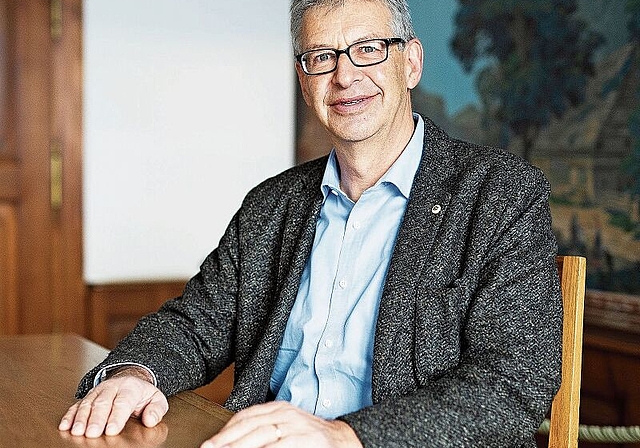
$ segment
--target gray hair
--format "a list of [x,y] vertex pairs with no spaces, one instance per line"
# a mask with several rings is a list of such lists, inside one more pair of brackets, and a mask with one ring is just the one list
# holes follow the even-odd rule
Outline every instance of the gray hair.
[[[291,19],[291,34],[294,54],[298,54],[302,52],[301,36],[303,16],[309,9],[317,7],[323,7],[336,8],[345,4],[345,0],[292,0],[290,9]],[[370,1],[376,1],[386,6],[391,13],[392,20],[390,26],[394,35],[393,37],[398,37],[408,41],[416,37],[412,22],[409,8],[406,0],[367,0]]]

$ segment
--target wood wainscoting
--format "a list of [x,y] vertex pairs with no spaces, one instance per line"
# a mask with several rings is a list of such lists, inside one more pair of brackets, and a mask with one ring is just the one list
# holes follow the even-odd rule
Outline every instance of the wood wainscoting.
[[[640,296],[590,290],[586,290],[583,342],[583,356],[580,413],[580,423],[586,425],[609,426],[633,426],[640,425]],[[579,441],[579,448],[640,448],[640,443],[630,444],[610,444]],[[540,448],[548,446],[546,437],[539,436],[537,441]]]
[[[582,424],[605,425],[640,425],[640,297],[589,290],[585,300],[585,319],[580,419]],[[164,282],[143,282],[88,286],[87,320],[91,339],[106,347],[111,348],[130,331],[141,317],[158,309],[165,301],[181,294],[186,281],[168,281]],[[228,368],[213,383],[195,391],[215,402],[222,404],[230,393],[233,382],[233,368]],[[583,448],[640,448],[640,444],[614,445],[580,443]]]
[[[583,346],[583,360],[580,417],[581,424],[605,426],[640,426],[640,296],[588,290],[585,300],[585,322]],[[580,443],[581,448],[640,448],[640,443],[632,444],[604,444]]]
[[[99,344],[110,349],[132,329],[140,318],[157,310],[164,302],[181,294],[186,281],[168,281],[164,282],[136,282],[117,284],[88,286],[88,315],[87,320],[89,324],[90,338]],[[229,367],[210,384],[195,391],[199,394],[222,405],[230,393],[233,383],[233,368]]]

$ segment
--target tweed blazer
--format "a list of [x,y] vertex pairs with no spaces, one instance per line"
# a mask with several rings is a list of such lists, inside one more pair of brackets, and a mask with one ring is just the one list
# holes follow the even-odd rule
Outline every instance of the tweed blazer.
[[[373,364],[373,406],[341,417],[354,429],[365,447],[532,447],[535,432],[560,384],[562,306],[555,260],[556,249],[548,204],[549,186],[541,171],[505,151],[454,140],[425,117],[424,148],[383,288],[375,336]],[[322,199],[320,186],[327,157],[292,168],[260,184],[247,195],[214,251],[203,262],[200,272],[188,282],[181,297],[168,301],[158,312],[148,316],[79,384],[78,397],[87,393],[97,369],[108,364],[132,361],[146,365],[156,373],[160,390],[169,395],[208,383],[227,366],[235,361],[235,385],[225,406],[235,411],[270,399],[269,382],[283,334],[311,248]]]

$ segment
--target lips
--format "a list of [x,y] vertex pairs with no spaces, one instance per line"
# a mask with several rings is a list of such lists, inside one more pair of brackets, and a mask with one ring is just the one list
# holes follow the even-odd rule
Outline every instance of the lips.
[[358,111],[367,105],[372,100],[373,96],[358,96],[356,97],[344,98],[340,98],[330,103],[330,107],[338,112],[345,113]]
[[349,106],[354,105],[360,103],[364,101],[363,99],[355,99],[357,100],[341,101],[339,103],[340,105]]

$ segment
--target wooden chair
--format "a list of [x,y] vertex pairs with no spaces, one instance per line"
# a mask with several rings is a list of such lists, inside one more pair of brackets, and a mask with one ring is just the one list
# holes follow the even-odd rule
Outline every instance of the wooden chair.
[[550,419],[549,438],[548,447],[553,448],[576,448],[578,444],[579,415],[582,352],[583,318],[586,272],[586,258],[577,256],[558,256],[556,260],[560,278],[564,309],[563,314],[562,371],[562,384],[552,403]]

